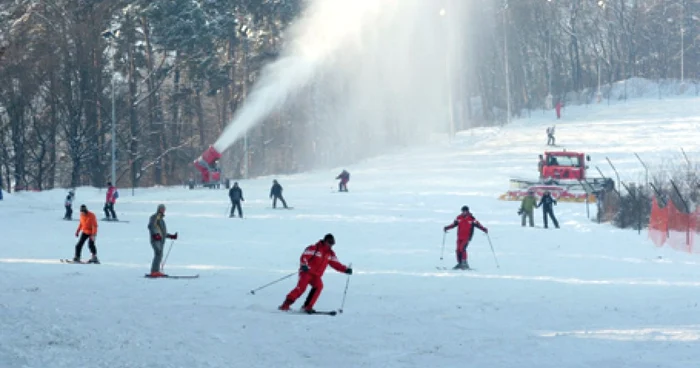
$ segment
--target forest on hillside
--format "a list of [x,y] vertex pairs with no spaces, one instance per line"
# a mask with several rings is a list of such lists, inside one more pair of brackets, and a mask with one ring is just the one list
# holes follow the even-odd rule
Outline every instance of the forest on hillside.
[[[265,66],[278,60],[290,40],[288,28],[300,19],[311,0],[13,0],[0,2],[0,175],[4,189],[46,189],[87,185],[102,187],[111,179],[121,186],[177,185],[193,175],[192,161],[216,140],[246,99]],[[458,26],[456,35],[446,36],[453,51],[449,108],[456,117],[456,129],[502,123],[529,110],[544,109],[574,93],[582,100],[593,100],[598,92],[606,99],[604,86],[624,79],[679,80],[697,86],[700,69],[700,1],[684,0],[473,0],[466,7],[458,0],[422,1],[420,11],[444,15]],[[321,126],[318,105],[324,103],[311,85],[296,93],[290,103],[275,109],[229,149],[221,160],[225,177],[238,178],[290,173],[348,163],[396,145],[412,144],[426,135],[407,137],[392,125],[380,142],[371,136],[349,140],[344,119],[325,118]],[[115,144],[116,180],[110,177],[113,139]],[[373,121],[366,124],[397,124],[389,121]],[[428,75],[442,70],[419,70]]]

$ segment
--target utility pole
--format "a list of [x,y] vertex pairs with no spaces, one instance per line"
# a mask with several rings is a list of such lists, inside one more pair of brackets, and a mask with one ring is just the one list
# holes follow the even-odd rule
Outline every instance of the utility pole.
[[[115,73],[116,67],[112,56],[111,65],[111,115],[111,181],[115,186],[117,185],[116,168],[116,126],[115,91]],[[108,40],[110,47],[110,51],[114,52],[114,42],[117,36],[110,30],[102,32],[102,37]]]
[[508,5],[508,0],[504,0],[503,17],[504,44],[505,66],[505,76],[506,98],[507,112],[506,123],[509,124],[511,116],[511,105],[509,79],[509,63],[508,52],[507,19],[507,12],[509,4]]

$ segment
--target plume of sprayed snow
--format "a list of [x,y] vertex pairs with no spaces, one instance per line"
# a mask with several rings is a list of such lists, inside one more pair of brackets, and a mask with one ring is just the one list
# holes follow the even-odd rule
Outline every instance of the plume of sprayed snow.
[[460,92],[464,82],[464,53],[467,34],[467,1],[459,0],[313,0],[290,32],[289,43],[279,59],[265,68],[248,98],[215,144],[217,151],[222,152],[245,134],[247,130],[263,120],[277,107],[287,108],[295,119],[301,119],[306,130],[293,143],[297,157],[306,164],[318,163],[318,152],[325,152],[323,164],[353,160],[383,150],[392,145],[406,145],[426,140],[433,132],[448,133],[453,125],[459,128],[461,111],[455,101],[468,99]]
[[397,1],[373,0],[319,0],[313,2],[298,22],[290,29],[291,41],[281,58],[264,68],[259,79],[244,104],[238,111],[214,145],[218,152],[222,152],[245,134],[245,132],[263,119],[276,107],[282,104],[294,92],[308,83],[327,58],[338,52],[343,45],[357,41],[362,28],[371,25],[376,17],[381,13],[383,5]]

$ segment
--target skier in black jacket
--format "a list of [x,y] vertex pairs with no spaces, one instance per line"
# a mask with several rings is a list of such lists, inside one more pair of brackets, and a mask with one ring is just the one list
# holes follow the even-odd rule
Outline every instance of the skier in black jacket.
[[241,202],[244,201],[242,189],[239,187],[237,182],[234,182],[233,187],[229,191],[229,197],[231,201],[231,209],[229,217],[234,218],[234,211],[238,208],[238,214],[242,219],[242,211]]
[[274,200],[273,201],[272,207],[276,209],[276,205],[278,198],[282,203],[284,207],[285,208],[289,208],[288,207],[285,200],[282,195],[283,187],[276,181],[278,180],[273,180],[273,184],[271,188],[270,194],[270,198]]
[[556,205],[557,201],[552,197],[550,191],[545,191],[540,201],[537,205],[538,209],[541,205],[543,208],[543,214],[544,228],[548,228],[548,216],[551,217],[553,223],[556,228],[560,228],[557,220],[553,213],[553,205]]

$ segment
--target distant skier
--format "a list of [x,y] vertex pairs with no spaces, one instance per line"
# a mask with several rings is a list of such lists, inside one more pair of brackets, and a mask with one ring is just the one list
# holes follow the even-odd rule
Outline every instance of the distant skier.
[[338,192],[346,192],[348,191],[347,186],[348,181],[349,182],[350,178],[350,174],[348,171],[344,170],[335,178],[337,179],[335,180],[340,179]]
[[233,187],[229,191],[229,197],[231,201],[231,209],[229,217],[234,218],[234,212],[237,207],[238,210],[238,214],[242,219],[242,211],[241,202],[244,201],[242,189],[239,186],[237,182],[234,182]]
[[93,213],[88,211],[87,207],[84,204],[80,206],[80,222],[74,236],[79,237],[79,240],[75,247],[75,255],[73,259],[74,262],[80,262],[81,255],[84,244],[89,239],[88,246],[92,255],[88,263],[94,263],[98,264],[100,263],[97,257],[97,251],[95,242],[98,226],[96,217]]
[[522,199],[520,208],[518,212],[521,216],[521,224],[524,228],[526,224],[526,218],[529,219],[529,226],[534,228],[534,210],[537,205],[537,201],[532,191],[528,191],[527,195]]
[[72,215],[73,211],[72,209],[72,205],[75,195],[74,190],[69,190],[68,194],[64,203],[65,211],[64,220],[72,220]]
[[106,195],[106,199],[104,209],[105,215],[107,221],[118,221],[114,208],[114,205],[119,195],[117,189],[113,186],[111,182],[107,182],[108,187]]
[[556,115],[557,119],[560,119],[561,117],[561,110],[563,106],[562,102],[560,101],[559,100],[555,106]]
[[553,212],[553,205],[557,205],[557,201],[554,199],[549,191],[545,191],[540,201],[537,205],[538,209],[541,205],[543,209],[543,216],[544,228],[548,228],[548,216],[551,217],[553,223],[556,228],[560,228],[558,222]]
[[293,303],[304,293],[308,285],[312,285],[312,289],[306,302],[302,308],[305,312],[311,314],[315,313],[314,306],[321,293],[323,286],[322,277],[328,265],[337,271],[352,275],[352,269],[342,264],[337,258],[332,248],[335,243],[333,234],[326,234],[323,239],[319,240],[316,244],[308,246],[302,254],[300,260],[299,279],[296,287],[287,295],[285,300],[279,309],[284,311],[288,311]]
[[154,256],[152,262],[150,277],[163,277],[168,276],[161,272],[161,265],[165,241],[165,238],[176,240],[178,238],[178,234],[169,234],[167,231],[166,225],[164,221],[165,212],[166,208],[164,204],[159,204],[157,207],[157,212],[150,217],[148,225],[148,228],[150,236],[150,241],[154,252]]
[[467,248],[473,236],[474,228],[478,228],[485,233],[488,233],[488,229],[480,224],[470,212],[468,206],[463,206],[461,209],[461,214],[457,216],[453,223],[444,227],[444,231],[446,232],[451,229],[457,227],[458,229],[456,245],[456,253],[457,265],[452,268],[456,270],[459,269],[465,270],[470,269],[468,262],[468,255]]
[[557,145],[555,143],[555,135],[554,137],[555,131],[555,126],[551,126],[553,127],[548,127],[546,130],[548,139],[547,141],[547,145],[553,146]]
[[273,199],[272,207],[276,209],[276,204],[278,199],[281,201],[285,209],[288,208],[288,207],[284,198],[282,194],[283,188],[277,181],[278,180],[273,180],[273,184],[271,188],[270,194],[270,198]]

